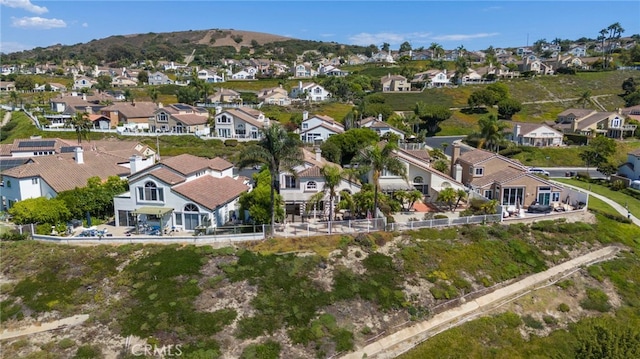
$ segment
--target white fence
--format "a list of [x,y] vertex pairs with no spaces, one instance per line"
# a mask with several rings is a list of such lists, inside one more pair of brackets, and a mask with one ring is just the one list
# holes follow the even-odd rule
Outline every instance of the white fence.
[[224,234],[212,236],[201,235],[183,236],[138,236],[116,237],[62,237],[36,234],[32,235],[32,239],[41,241],[62,244],[74,245],[103,244],[134,244],[138,243],[145,244],[171,244],[175,243],[196,244],[229,244],[235,242],[257,241],[265,239],[264,232],[258,232],[256,233]]
[[484,215],[453,218],[434,219],[419,221],[410,221],[406,223],[391,223],[387,225],[387,230],[392,231],[400,231],[424,228],[434,228],[470,224],[474,224],[497,223],[502,221],[502,216],[498,213],[493,215]]

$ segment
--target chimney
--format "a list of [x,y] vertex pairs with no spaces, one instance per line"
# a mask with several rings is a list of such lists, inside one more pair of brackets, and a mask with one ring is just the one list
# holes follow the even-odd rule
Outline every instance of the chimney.
[[460,143],[456,141],[457,142],[453,142],[452,154],[451,159],[451,176],[455,178],[456,173],[455,172],[455,166],[456,162],[460,155],[461,147],[460,148]]
[[302,121],[304,121],[308,120],[308,115],[309,115],[308,111],[303,111],[302,116],[303,116]]
[[378,121],[382,122],[383,120],[382,114],[380,112],[378,115]]
[[134,155],[129,159],[130,165],[130,173],[133,174],[137,173],[139,171],[143,168],[142,161],[142,157],[138,155]]
[[521,130],[521,126],[522,125],[516,124],[514,128],[513,140],[519,143],[519,139],[518,138],[520,135]]
[[454,167],[454,173],[452,177],[454,177],[455,180],[459,182],[462,182],[462,166],[459,164],[455,164]]
[[87,100],[86,93],[83,93],[82,96],[82,100],[85,101]]
[[321,150],[318,146],[316,149],[315,147],[315,160],[319,162],[322,162]]
[[162,108],[163,106],[162,102],[158,102],[157,107],[158,108]]
[[85,112],[88,114],[92,114],[93,113],[92,108],[91,106],[86,106],[85,108]]
[[74,150],[75,156],[75,160],[77,164],[83,164],[84,162],[83,155],[83,151],[82,147],[76,147]]
[[221,113],[222,111],[222,107],[220,106],[216,106],[215,109],[215,114],[217,115]]

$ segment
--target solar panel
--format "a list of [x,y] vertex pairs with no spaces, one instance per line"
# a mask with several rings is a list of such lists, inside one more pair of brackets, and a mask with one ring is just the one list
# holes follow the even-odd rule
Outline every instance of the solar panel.
[[24,148],[43,147],[54,147],[55,145],[55,141],[51,140],[46,140],[42,141],[23,141],[18,144],[18,148]]
[[178,109],[181,110],[191,110],[192,108],[191,106],[183,104],[174,104],[173,106]]
[[65,147],[61,147],[60,151],[62,152],[60,153],[72,153],[74,152],[76,147],[74,146],[63,146]]
[[20,159],[4,159],[0,160],[0,170],[4,171],[5,170],[19,166],[27,162],[29,160],[27,159],[24,158]]

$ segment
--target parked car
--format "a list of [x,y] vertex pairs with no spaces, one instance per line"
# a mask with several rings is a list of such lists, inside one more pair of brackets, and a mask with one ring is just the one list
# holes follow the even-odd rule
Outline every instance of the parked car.
[[530,173],[537,174],[541,175],[548,176],[551,174],[549,172],[540,168],[529,168],[528,171]]
[[568,171],[566,172],[565,173],[565,177],[575,177],[577,174],[577,172],[573,171]]

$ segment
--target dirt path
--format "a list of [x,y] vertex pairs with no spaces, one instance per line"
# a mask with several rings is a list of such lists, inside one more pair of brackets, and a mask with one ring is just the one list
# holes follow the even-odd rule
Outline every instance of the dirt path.
[[380,358],[393,358],[410,350],[420,343],[437,334],[482,315],[532,290],[552,284],[567,274],[583,266],[611,259],[618,253],[620,247],[609,246],[573,259],[540,273],[533,274],[517,282],[454,308],[438,314],[429,319],[382,338],[363,347],[354,352],[342,356],[343,359]]
[[11,111],[7,111],[4,116],[4,117],[0,123],[0,127],[2,127],[8,123],[11,119],[12,116],[12,112]]
[[89,314],[84,314],[78,315],[72,317],[68,317],[63,319],[37,325],[33,325],[23,328],[16,330],[4,330],[0,335],[0,340],[8,339],[12,338],[44,332],[63,328],[76,325],[81,324],[89,318]]

